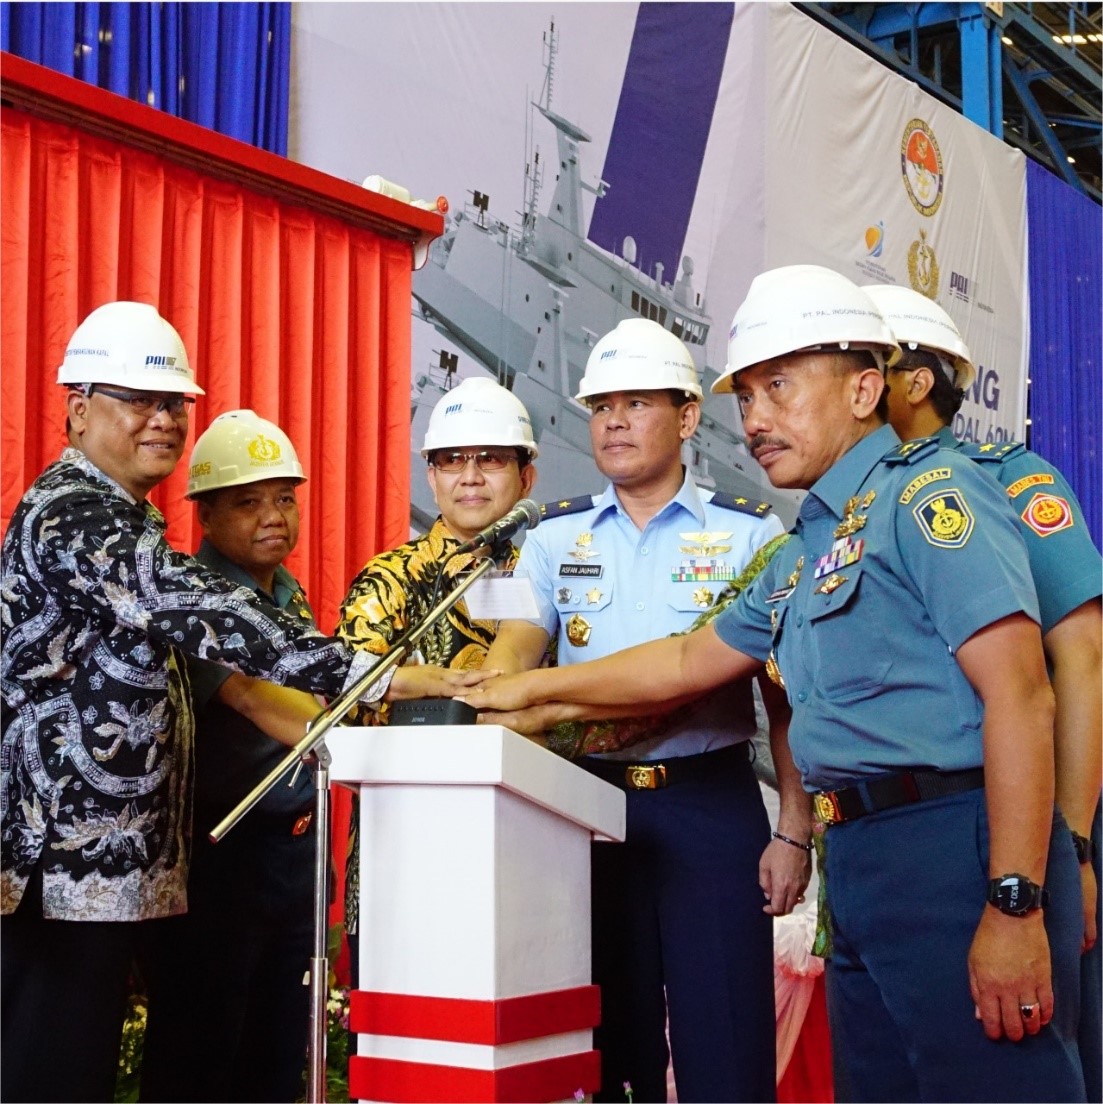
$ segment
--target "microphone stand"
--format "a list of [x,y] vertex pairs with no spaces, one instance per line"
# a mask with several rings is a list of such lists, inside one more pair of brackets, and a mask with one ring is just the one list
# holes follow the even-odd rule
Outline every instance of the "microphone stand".
[[328,973],[327,941],[328,921],[329,768],[331,757],[323,742],[326,733],[357,704],[364,693],[385,674],[399,665],[429,628],[458,601],[470,586],[495,566],[493,550],[433,608],[424,620],[397,639],[383,657],[337,699],[319,712],[308,725],[304,736],[287,754],[209,833],[210,842],[217,843],[278,783],[288,770],[308,762],[315,772],[314,942],[310,968],[311,1009],[308,1048],[307,1104],[324,1104],[326,1085],[326,1016]]

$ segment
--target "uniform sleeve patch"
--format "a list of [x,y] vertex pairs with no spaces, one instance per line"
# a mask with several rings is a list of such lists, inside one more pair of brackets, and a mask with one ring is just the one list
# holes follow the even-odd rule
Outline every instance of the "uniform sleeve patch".
[[1046,537],[1062,530],[1073,527],[1074,521],[1072,511],[1066,499],[1056,495],[1039,492],[1034,495],[1021,514],[1021,518],[1026,525],[1041,537]]
[[1041,484],[1054,484],[1054,478],[1051,474],[1045,473],[1036,473],[1024,477],[1018,480],[1007,487],[1007,493],[1009,497],[1013,498],[1017,496],[1029,487]]
[[933,482],[950,478],[952,474],[951,468],[935,468],[923,473],[909,483],[900,496],[899,500],[900,504],[908,504],[919,490]]
[[933,545],[941,547],[963,547],[970,537],[975,525],[975,518],[968,506],[961,491],[955,488],[931,492],[913,508],[913,514],[926,540]]
[[711,503],[718,506],[754,516],[765,517],[773,510],[772,503],[734,494],[715,492],[710,499]]

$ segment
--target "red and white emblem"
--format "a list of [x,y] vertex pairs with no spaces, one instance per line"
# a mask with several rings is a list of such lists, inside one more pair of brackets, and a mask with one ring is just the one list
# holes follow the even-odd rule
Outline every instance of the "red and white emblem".
[[1022,520],[1042,538],[1062,530],[1073,526],[1074,520],[1069,503],[1061,496],[1039,492],[1034,495],[1021,514]]

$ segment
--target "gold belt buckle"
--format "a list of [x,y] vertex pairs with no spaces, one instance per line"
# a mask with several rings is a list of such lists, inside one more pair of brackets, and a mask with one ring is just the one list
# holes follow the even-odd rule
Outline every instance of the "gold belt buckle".
[[666,787],[666,770],[665,765],[659,764],[655,766],[635,765],[627,767],[625,773],[626,784],[630,789],[641,790],[651,790]]
[[831,824],[840,822],[843,818],[833,792],[819,792],[814,794],[813,801],[814,817],[822,824]]
[[298,817],[292,828],[291,835],[297,837],[306,833],[312,821],[313,812],[311,812]]

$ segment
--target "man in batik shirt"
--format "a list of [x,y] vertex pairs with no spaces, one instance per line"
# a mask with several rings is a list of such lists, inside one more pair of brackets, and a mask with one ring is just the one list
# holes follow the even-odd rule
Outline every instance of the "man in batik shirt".
[[[402,633],[424,621],[435,600],[451,589],[457,577],[472,567],[472,554],[453,555],[458,546],[510,511],[532,488],[537,474],[532,463],[538,452],[527,411],[515,395],[488,378],[468,378],[446,393],[433,409],[421,452],[428,461],[427,478],[441,513],[427,534],[373,558],[354,579],[341,610],[337,634],[354,647],[382,656]],[[418,661],[469,672],[481,668],[497,629],[497,621],[473,619],[463,598],[421,637]],[[358,958],[359,904],[359,840],[354,811],[346,871],[346,929],[356,981]],[[387,723],[387,705],[377,711],[361,710],[361,724]],[[497,563],[502,572],[512,572],[518,553],[512,545]]]

